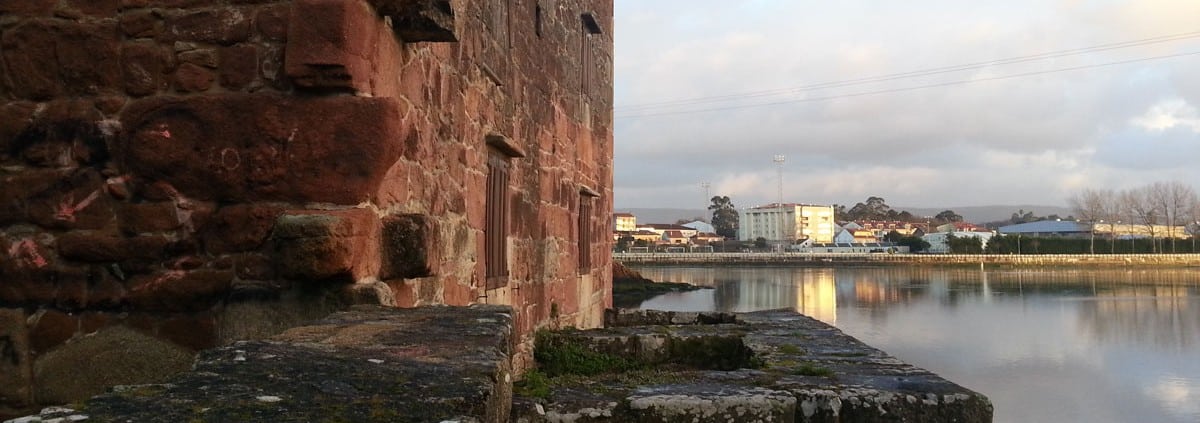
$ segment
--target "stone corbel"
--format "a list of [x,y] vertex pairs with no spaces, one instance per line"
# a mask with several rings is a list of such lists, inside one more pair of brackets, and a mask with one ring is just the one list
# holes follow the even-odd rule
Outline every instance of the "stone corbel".
[[450,0],[368,0],[376,9],[380,15],[390,18],[393,30],[397,36],[406,42],[457,42],[455,19],[455,14]]

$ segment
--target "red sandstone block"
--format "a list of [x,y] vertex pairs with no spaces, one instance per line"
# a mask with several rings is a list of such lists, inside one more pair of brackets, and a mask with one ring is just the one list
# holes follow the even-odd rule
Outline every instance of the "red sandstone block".
[[215,80],[215,76],[213,72],[200,66],[189,63],[184,63],[175,71],[175,88],[183,92],[200,92],[207,91],[212,85]]
[[97,281],[89,288],[88,297],[88,301],[89,307],[98,308],[113,308],[117,307],[123,303],[127,295],[124,285],[113,275],[114,273],[125,276],[119,265],[114,263],[103,266],[106,274]]
[[106,263],[127,259],[129,255],[125,248],[125,239],[112,236],[91,234],[86,232],[70,232],[58,236],[56,244],[58,255],[69,260]]
[[238,45],[220,49],[220,61],[219,78],[221,86],[231,90],[240,90],[244,88],[256,79],[258,72],[258,50],[252,45]]
[[58,0],[7,0],[0,3],[0,16],[9,15],[42,16],[49,15]]
[[282,210],[278,207],[266,205],[250,204],[237,204],[220,208],[204,227],[200,231],[206,252],[213,254],[220,254],[253,250],[259,248],[269,236],[277,218]]
[[79,322],[77,317],[57,310],[43,310],[34,316],[30,329],[31,352],[38,355],[43,354],[71,338],[78,332]]
[[119,42],[118,30],[115,23],[93,24],[79,24],[63,24],[60,29],[53,54],[57,57],[59,76],[67,92],[77,95],[91,95],[120,87]]
[[110,18],[116,16],[120,0],[67,0],[65,3],[66,7],[70,8],[89,16],[103,18]]
[[35,100],[45,100],[66,93],[77,95],[93,95],[117,87],[119,83],[119,54],[117,29],[114,23],[97,24],[54,21],[31,20],[4,32],[0,40],[7,72],[11,80],[10,92],[17,97]]
[[[163,236],[139,236],[135,237],[122,239],[121,245],[129,258],[156,261],[164,259],[168,252],[168,248],[179,244]],[[188,241],[180,241],[186,245]]]
[[255,20],[257,29],[259,33],[265,40],[274,41],[283,41],[287,39],[288,25],[288,20],[291,9],[284,4],[279,5],[265,6],[259,12]]
[[218,54],[215,49],[205,48],[198,48],[179,52],[176,57],[179,62],[192,64],[206,68],[213,69],[217,68],[218,62]]
[[59,95],[62,90],[57,79],[58,61],[54,54],[56,43],[56,27],[48,22],[40,21],[30,21],[11,29],[5,30],[0,38],[0,44],[8,77],[11,81],[10,92],[18,98],[34,100],[45,100]]
[[177,208],[175,202],[159,202],[155,203],[123,203],[116,206],[118,224],[122,232],[130,235],[148,232],[158,232],[174,230],[181,227],[182,222],[177,213]]
[[405,279],[430,276],[437,257],[437,236],[439,232],[436,221],[425,215],[413,214],[387,216],[382,222],[382,230],[383,265],[379,277],[383,280],[404,278]]
[[118,20],[118,24],[123,34],[130,38],[153,38],[159,36],[163,30],[163,25],[161,15],[156,11],[148,10],[122,13]]
[[166,36],[172,41],[202,42],[229,45],[247,40],[250,32],[250,19],[242,10],[235,8],[220,8],[193,12],[168,17]]
[[272,235],[276,253],[276,269],[282,277],[297,280],[320,281],[335,279],[342,282],[350,282],[378,274],[380,267],[380,219],[369,209],[350,209],[334,211],[318,211],[300,210],[286,212],[279,217]]
[[27,199],[27,220],[49,229],[100,229],[109,225],[114,219],[111,198],[105,193],[103,176],[96,169],[89,168],[76,170],[61,176],[51,187]]
[[147,275],[140,275],[133,278],[128,285],[129,294],[128,299],[130,305],[136,309],[146,311],[200,311],[209,309],[229,292],[233,278],[233,273],[228,271],[204,270],[194,271],[168,271]]
[[364,1],[358,0],[296,0],[293,5],[289,19],[288,42],[285,57],[285,71],[296,86],[324,90],[334,89],[370,92],[373,73],[371,61],[377,42],[377,27],[383,22]]
[[398,158],[397,140],[405,138],[409,130],[398,113],[397,100],[384,98],[340,97],[299,98],[262,94],[224,94],[178,98],[150,98],[130,103],[122,117],[124,131],[116,149],[127,169],[144,179],[169,184],[179,195],[191,199],[238,202],[257,201],[326,202],[338,204],[357,204],[368,199],[375,193],[388,169]]
[[23,102],[11,102],[0,107],[0,158],[7,156],[18,135],[22,134],[31,124],[33,120],[33,114],[36,107],[35,103]]

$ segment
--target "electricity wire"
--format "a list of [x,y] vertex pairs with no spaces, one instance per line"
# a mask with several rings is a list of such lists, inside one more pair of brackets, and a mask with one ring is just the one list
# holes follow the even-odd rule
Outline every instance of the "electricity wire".
[[[835,81],[798,87],[685,99],[646,103],[616,108],[618,113],[625,113],[717,102],[723,102],[762,97],[796,94],[812,90],[843,87],[971,70],[987,67],[1050,59],[1103,51],[1141,46],[1200,37],[1200,31],[1196,31],[1101,45],[1021,56],[957,65],[840,81]],[[663,114],[677,114],[678,112],[647,113],[643,116],[653,116]],[[629,114],[620,117],[626,118],[634,116]],[[933,83],[930,87],[942,85]],[[1110,64],[1102,64],[1094,66],[1106,66]],[[957,81],[949,84],[964,83]],[[744,107],[753,107],[756,105],[747,105]]]
[[966,84],[980,82],[993,81],[1079,70],[1120,65],[1133,63],[1182,57],[1200,54],[1200,51],[1191,52],[1094,64],[998,76],[914,86],[837,95],[745,104],[697,109],[622,115],[615,116],[616,119],[625,119],[698,113],[746,108],[759,107],[830,100],[909,91]]

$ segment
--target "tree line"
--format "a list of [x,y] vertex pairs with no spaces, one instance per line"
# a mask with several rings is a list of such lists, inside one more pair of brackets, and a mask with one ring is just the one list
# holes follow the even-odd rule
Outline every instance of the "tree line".
[[[1142,228],[1150,241],[1151,252],[1177,252],[1177,239],[1191,235],[1193,246],[1200,231],[1200,197],[1192,186],[1176,181],[1156,182],[1143,186],[1122,190],[1085,188],[1070,196],[1068,201],[1079,221],[1102,227],[1107,224],[1110,238],[1116,239],[1118,226],[1129,227],[1137,226]],[[1136,238],[1131,232],[1129,238]],[[1165,243],[1170,240],[1169,248]],[[1115,241],[1112,248],[1116,248]]]

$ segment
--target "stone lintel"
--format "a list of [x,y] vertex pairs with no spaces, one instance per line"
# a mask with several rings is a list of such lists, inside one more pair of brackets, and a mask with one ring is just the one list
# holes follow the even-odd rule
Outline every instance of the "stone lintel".
[[508,137],[497,133],[491,133],[486,136],[485,139],[487,145],[494,148],[507,156],[511,158],[521,158],[526,157],[525,151]]

